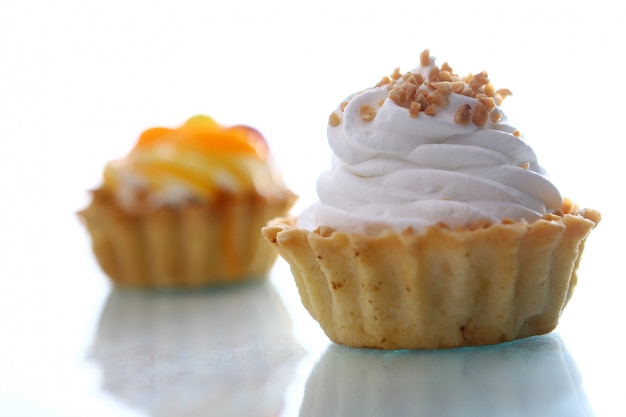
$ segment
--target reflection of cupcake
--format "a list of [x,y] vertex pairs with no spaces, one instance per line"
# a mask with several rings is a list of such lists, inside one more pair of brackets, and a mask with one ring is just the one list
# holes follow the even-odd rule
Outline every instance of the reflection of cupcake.
[[559,338],[553,334],[499,345],[438,351],[409,351],[387,352],[330,345],[307,380],[300,416],[334,416],[340,408],[342,415],[358,416],[367,415],[394,416],[552,416],[587,417],[592,415],[576,365]]
[[290,264],[305,306],[333,341],[351,346],[382,348],[443,348],[497,343],[552,331],[576,283],[576,271],[586,237],[601,217],[595,210],[581,210],[560,195],[537,162],[536,155],[500,111],[500,102],[510,91],[494,89],[485,72],[460,78],[447,63],[438,68],[426,50],[421,56],[421,66],[403,76],[397,71],[377,86],[351,96],[329,117],[328,138],[334,153],[332,168],[321,176],[317,185],[320,202],[306,209],[298,218],[278,218],[264,229],[264,236]]
[[283,405],[285,389],[291,381],[296,363],[304,352],[292,336],[292,323],[279,295],[271,284],[266,281],[249,285],[240,286],[231,291],[188,292],[171,294],[150,294],[141,292],[113,291],[108,298],[103,309],[90,355],[102,368],[104,390],[131,407],[144,410],[151,416],[203,416],[208,415],[231,416],[263,416],[278,415]]
[[261,227],[272,217],[285,214],[294,202],[294,196],[285,186],[272,166],[266,142],[256,130],[245,126],[223,127],[207,116],[196,116],[177,129],[155,128],[145,131],[127,157],[108,163],[105,169],[103,186],[93,191],[92,203],[80,214],[92,238],[94,252],[101,266],[116,285],[132,287],[189,287],[215,283],[226,283],[263,276],[270,268],[276,257],[259,236]]

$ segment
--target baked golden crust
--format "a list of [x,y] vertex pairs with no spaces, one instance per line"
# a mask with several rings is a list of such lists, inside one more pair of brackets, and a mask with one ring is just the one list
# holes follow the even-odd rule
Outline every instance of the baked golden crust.
[[579,212],[548,216],[530,224],[523,222],[510,222],[466,230],[453,230],[441,225],[434,225],[420,235],[408,230],[403,233],[387,232],[372,236],[335,231],[324,227],[311,231],[295,227],[295,218],[284,217],[273,220],[262,231],[264,237],[290,265],[304,305],[332,341],[344,345],[385,349],[433,349],[492,344],[550,332],[556,327],[560,314],[570,298],[577,281],[576,272],[586,237],[600,219],[598,211],[586,210]]
[[179,206],[166,206],[139,213],[131,213],[119,207],[111,193],[103,189],[97,189],[89,206],[78,213],[92,238],[92,246],[99,264],[115,285],[122,287],[151,288],[184,287],[195,287],[212,284],[228,283],[261,278],[269,271],[276,257],[275,253],[263,240],[258,230],[271,218],[285,214],[294,202],[295,197],[290,194],[283,200],[274,199],[270,201],[256,194],[245,196],[222,194],[209,204],[189,202]]

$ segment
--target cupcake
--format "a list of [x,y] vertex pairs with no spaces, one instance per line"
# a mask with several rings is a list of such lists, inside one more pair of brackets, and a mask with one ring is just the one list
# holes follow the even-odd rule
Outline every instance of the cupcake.
[[295,196],[285,185],[272,163],[267,143],[259,132],[247,126],[223,127],[207,116],[195,116],[178,128],[153,128],[143,132],[135,146],[125,158],[109,162],[105,167],[102,185],[91,192],[91,202],[79,215],[91,236],[94,253],[103,270],[116,286],[142,288],[195,287],[213,284],[225,284],[261,278],[268,272],[276,258],[274,251],[266,245],[260,233],[261,227],[274,217],[285,215],[295,201]]
[[446,62],[439,67],[426,49],[420,56],[420,66],[402,75],[398,69],[375,86],[348,97],[329,117],[328,142],[334,153],[331,168],[320,176],[317,186],[319,201],[297,216],[273,219],[262,231],[265,238],[290,265],[304,305],[333,342],[358,347],[389,349],[431,349],[494,344],[553,331],[578,279],[576,273],[586,237],[601,218],[597,210],[583,209],[564,197],[546,175],[520,131],[512,127],[501,108],[502,100],[512,93],[505,89],[496,90],[485,71],[460,78]]

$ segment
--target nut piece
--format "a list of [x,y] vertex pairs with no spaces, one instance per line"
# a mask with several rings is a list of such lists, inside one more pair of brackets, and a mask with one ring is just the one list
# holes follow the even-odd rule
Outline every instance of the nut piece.
[[454,81],[450,83],[451,87],[453,93],[461,94],[464,91],[465,87],[465,83],[462,81]]
[[479,83],[483,85],[487,85],[489,83],[489,79],[486,71],[483,71],[477,74],[474,74],[474,80],[478,81]]
[[329,125],[332,127],[336,127],[340,125],[341,124],[341,120],[339,116],[336,112],[332,112],[329,118]]
[[493,123],[496,123],[500,121],[502,117],[502,114],[498,107],[495,107],[490,113],[490,118]]
[[495,108],[496,104],[493,98],[489,97],[485,94],[477,94],[476,97],[479,101],[481,103],[485,106],[488,112],[490,112]]
[[445,70],[441,69],[438,74],[440,82],[441,81],[446,81],[450,82],[454,81],[454,80],[451,73]]
[[471,112],[471,108],[468,104],[464,104],[459,107],[459,108],[456,113],[454,119],[457,124],[464,125],[469,125],[470,122],[472,118]]
[[497,104],[501,106],[501,104],[505,98],[512,94],[511,90],[505,89],[500,89],[495,92],[495,99]]
[[414,101],[420,104],[422,110],[425,110],[430,104],[427,99],[425,95],[420,91]]
[[436,82],[431,84],[436,90],[441,92],[445,94],[449,94],[452,93],[452,87],[450,82],[448,81],[442,81],[440,82]]
[[366,121],[370,121],[374,119],[375,118],[377,113],[375,109],[372,106],[365,104],[361,106],[359,110],[359,114],[361,118],[362,119]]
[[404,92],[404,96],[405,100],[410,101],[412,101],[415,96],[417,92],[418,87],[415,85],[411,83],[405,83],[404,85],[403,83]]
[[436,115],[436,107],[434,104],[429,104],[424,110],[425,115],[434,116]]
[[409,113],[410,117],[415,118],[419,116],[419,113],[422,107],[420,103],[416,102],[412,102],[410,105],[409,109]]
[[418,87],[424,82],[424,80],[423,76],[419,73],[414,73],[416,74],[411,73],[406,79],[407,82],[412,84]]
[[489,113],[485,105],[480,102],[479,101],[476,105],[471,119],[474,124],[481,127],[488,121]]
[[445,108],[448,104],[449,100],[445,94],[437,90],[436,90],[429,94],[427,98],[427,99],[430,104],[432,104],[436,105],[441,108]]
[[376,87],[380,87],[381,86],[390,84],[391,81],[389,77],[387,76],[383,76],[381,80],[377,85],[376,83]]
[[429,66],[430,64],[430,56],[429,49],[425,49],[420,55],[420,65],[423,67]]

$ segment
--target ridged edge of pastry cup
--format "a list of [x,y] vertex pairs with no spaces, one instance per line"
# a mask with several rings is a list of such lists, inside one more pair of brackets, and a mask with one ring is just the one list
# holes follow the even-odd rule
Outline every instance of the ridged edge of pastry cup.
[[166,206],[139,213],[130,213],[119,206],[107,191],[100,189],[94,191],[91,203],[78,214],[91,236],[93,251],[100,266],[116,286],[136,288],[175,288],[196,287],[214,284],[226,284],[263,278],[272,266],[277,255],[263,240],[260,231],[270,218],[286,214],[293,203],[293,197],[271,202],[256,194],[246,196],[222,195],[210,204],[189,202],[178,206]]
[[386,349],[434,349],[493,344],[550,332],[555,328],[577,282],[576,272],[586,237],[600,219],[599,213],[593,209],[558,216],[551,215],[532,223],[522,222],[492,225],[474,230],[452,230],[438,225],[430,227],[422,234],[385,232],[376,237],[336,231],[323,227],[310,231],[296,227],[296,220],[293,216],[274,219],[262,231],[264,237],[290,265],[303,304],[333,342],[350,346]]

